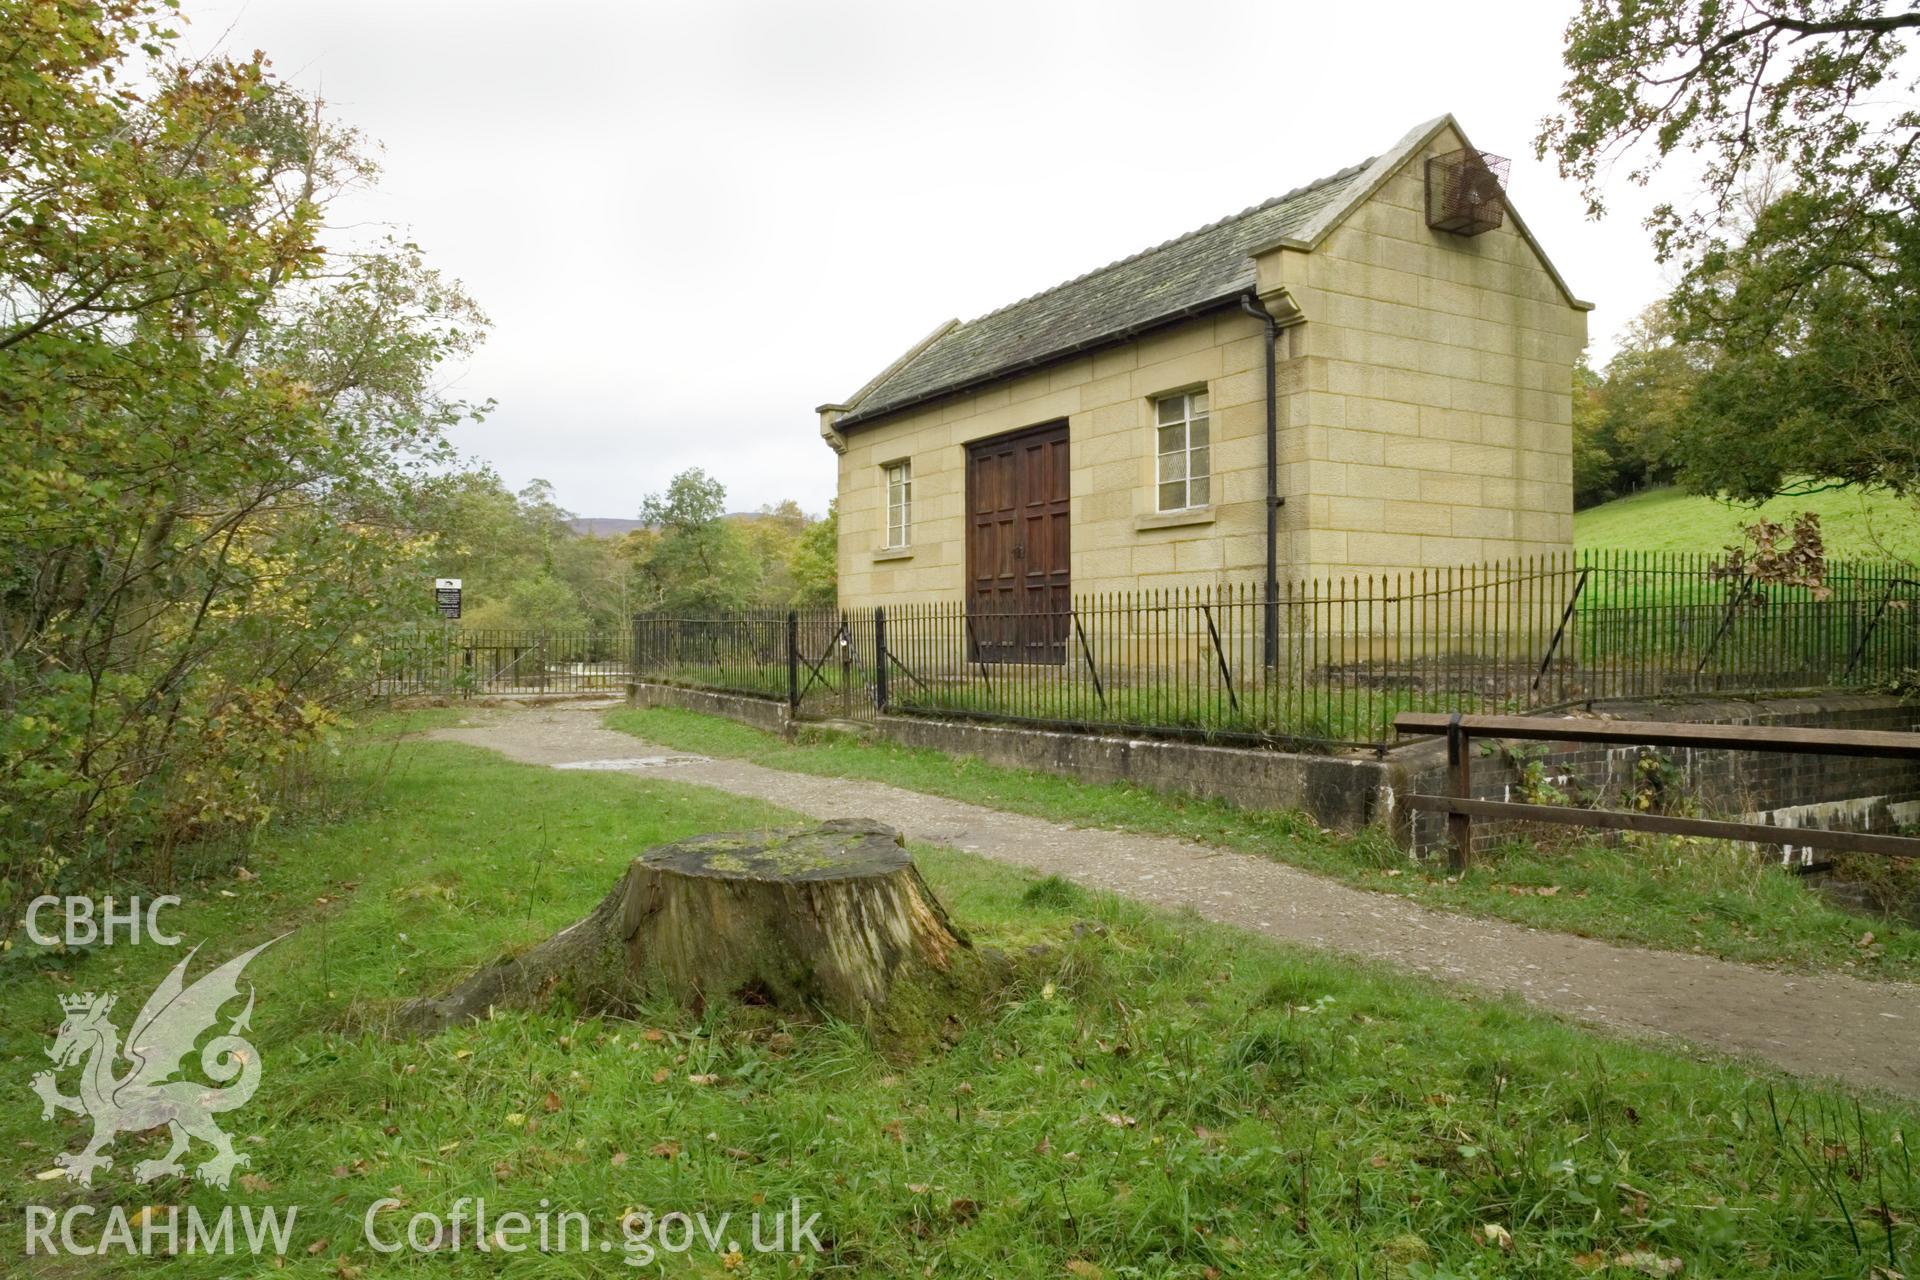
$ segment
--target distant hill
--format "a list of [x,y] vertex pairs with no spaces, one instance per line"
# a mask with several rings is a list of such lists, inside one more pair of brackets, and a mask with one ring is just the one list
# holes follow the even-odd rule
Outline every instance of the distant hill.
[[1920,509],[1908,500],[1849,489],[1774,499],[1757,508],[1732,504],[1671,489],[1658,489],[1622,498],[1574,514],[1574,537],[1577,547],[1665,551],[1714,552],[1741,540],[1742,528],[1763,516],[1786,524],[1794,513],[1811,510],[1819,513],[1827,554],[1836,559],[1920,561]]
[[583,536],[603,538],[616,538],[644,526],[644,522],[636,518],[573,517],[567,523],[574,532]]
[[[573,517],[566,522],[573,532],[582,536],[601,538],[617,538],[637,529],[646,527],[645,522],[635,518],[589,517]],[[768,513],[751,511],[725,513],[721,518],[733,521],[752,520],[766,518]]]

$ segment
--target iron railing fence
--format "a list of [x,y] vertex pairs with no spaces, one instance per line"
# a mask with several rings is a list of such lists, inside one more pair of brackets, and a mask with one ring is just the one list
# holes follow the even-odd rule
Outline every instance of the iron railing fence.
[[876,617],[871,611],[851,614],[825,608],[787,612],[753,612],[711,617],[649,612],[634,619],[635,669],[644,680],[783,699],[801,716],[818,719],[871,719],[880,701],[876,696]]
[[1819,585],[1763,585],[1708,556],[1603,551],[1401,573],[1287,582],[1270,602],[1252,585],[1086,594],[1057,611],[1012,611],[958,601],[911,602],[875,610],[635,619],[635,678],[786,699],[800,716],[864,717],[878,710],[1087,730],[1173,735],[1277,745],[1381,745],[1402,711],[1503,712],[1602,700],[1891,686],[1920,664],[1915,627],[1920,585],[1896,565],[1830,562]]
[[390,633],[375,640],[374,693],[379,696],[575,693],[622,690],[632,677],[633,634],[623,631],[468,628],[443,623]]

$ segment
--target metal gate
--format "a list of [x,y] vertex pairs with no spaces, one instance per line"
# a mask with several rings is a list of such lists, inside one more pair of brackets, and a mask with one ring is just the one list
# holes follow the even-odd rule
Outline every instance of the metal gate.
[[390,635],[378,642],[374,688],[376,696],[470,696],[560,694],[622,691],[633,673],[631,634],[613,631],[497,629],[426,628]]
[[789,696],[796,719],[873,721],[878,705],[877,647],[874,616],[812,611],[793,615]]

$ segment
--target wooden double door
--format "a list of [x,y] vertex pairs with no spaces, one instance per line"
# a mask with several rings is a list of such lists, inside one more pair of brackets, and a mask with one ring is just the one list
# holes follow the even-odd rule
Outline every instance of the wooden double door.
[[978,662],[1063,664],[1071,618],[1070,571],[1070,488],[1068,427],[1064,421],[969,444],[967,470],[968,541],[967,546],[968,615],[971,655]]

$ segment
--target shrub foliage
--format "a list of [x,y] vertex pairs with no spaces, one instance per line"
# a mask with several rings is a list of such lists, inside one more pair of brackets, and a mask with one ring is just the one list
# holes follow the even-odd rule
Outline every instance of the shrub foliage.
[[318,738],[357,679],[356,656],[386,602],[422,596],[392,589],[401,575],[417,586],[419,541],[404,515],[425,469],[445,457],[444,431],[472,410],[441,395],[435,369],[473,346],[486,321],[457,285],[435,274],[414,244],[327,229],[329,207],[376,176],[365,141],[272,75],[263,58],[180,57],[171,4],[148,0],[0,0],[0,27],[11,33],[0,63],[0,456],[0,898],[140,868],[184,837],[266,816],[274,767]]

